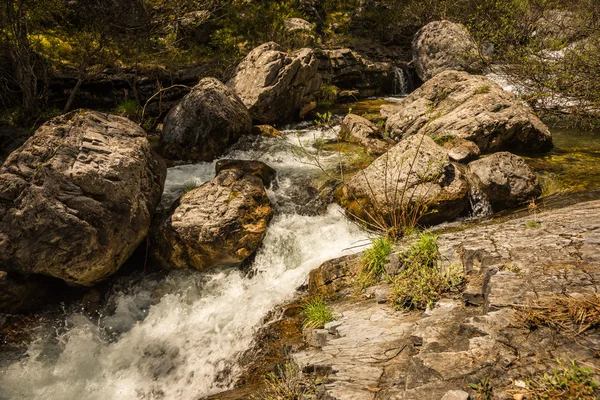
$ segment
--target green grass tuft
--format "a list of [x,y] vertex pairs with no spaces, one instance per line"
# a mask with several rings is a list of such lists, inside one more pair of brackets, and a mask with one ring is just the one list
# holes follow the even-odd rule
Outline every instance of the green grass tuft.
[[526,222],[526,227],[532,229],[537,229],[541,227],[541,224],[534,220],[531,220]]
[[183,189],[183,193],[185,194],[197,188],[198,186],[197,182],[193,180],[192,180],[184,183]]
[[140,107],[136,100],[130,99],[125,99],[117,106],[115,112],[119,115],[131,119],[136,119],[140,111]]
[[388,256],[392,253],[392,241],[388,238],[383,236],[373,239],[372,240],[372,247],[364,251],[362,258],[362,267],[358,277],[358,282],[363,288],[372,284],[384,274]]
[[304,328],[315,329],[323,328],[325,324],[334,320],[334,316],[331,310],[327,305],[323,298],[318,297],[306,301],[303,306],[303,311],[305,318],[303,325]]

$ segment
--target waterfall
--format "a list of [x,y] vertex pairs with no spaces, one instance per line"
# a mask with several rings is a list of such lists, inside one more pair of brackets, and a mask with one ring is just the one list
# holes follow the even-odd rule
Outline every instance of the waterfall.
[[[299,214],[294,203],[300,202],[295,194],[307,178],[319,175],[319,169],[294,155],[291,146],[299,140],[307,144],[314,143],[318,130],[286,131],[280,138],[262,137],[247,137],[226,157],[242,159],[257,159],[267,163],[278,171],[277,183],[268,194],[278,210],[268,229],[265,239],[252,264],[250,273],[233,268],[202,273],[194,271],[173,271],[161,277],[145,276],[141,279],[130,279],[112,291],[109,297],[109,304],[98,319],[91,319],[79,310],[65,312],[63,324],[41,326],[38,334],[21,359],[4,361],[0,366],[0,399],[91,400],[114,399],[190,400],[217,393],[231,387],[240,373],[238,358],[252,346],[254,336],[266,315],[278,305],[292,299],[298,287],[306,282],[309,272],[325,261],[360,250],[347,250],[368,242],[366,233],[346,219],[340,207],[332,204],[325,213]],[[180,195],[190,181],[199,184],[214,177],[214,162],[169,168],[163,201],[165,208]],[[329,162],[335,163],[338,155],[332,152]]]
[[406,95],[408,90],[408,85],[407,78],[405,74],[404,70],[398,67],[394,67],[394,95]]

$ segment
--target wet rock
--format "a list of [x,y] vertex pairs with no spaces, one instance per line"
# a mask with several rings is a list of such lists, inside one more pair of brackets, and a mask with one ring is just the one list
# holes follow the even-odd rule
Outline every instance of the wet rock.
[[475,43],[464,26],[446,20],[430,22],[420,29],[415,35],[412,42],[413,60],[418,76],[425,82],[441,72],[449,70],[461,70],[472,72],[480,70],[477,66],[477,48]]
[[384,154],[393,144],[383,139],[380,130],[371,122],[365,118],[352,114],[348,114],[344,119],[341,125],[339,136],[342,140],[361,144],[364,148],[372,154],[378,156]]
[[444,143],[443,147],[447,150],[449,158],[453,161],[464,164],[474,160],[478,158],[481,152],[478,146],[473,142],[468,140],[460,139],[455,139],[448,142]]
[[256,176],[261,179],[265,187],[269,187],[276,176],[276,170],[264,163],[259,161],[238,160],[232,159],[224,159],[218,161],[215,167],[216,175],[219,175],[222,171],[231,170],[248,175]]
[[44,305],[50,295],[57,285],[51,285],[49,281],[37,276],[30,277],[10,276],[5,272],[0,270],[0,312],[11,314],[26,312],[36,309]]
[[467,207],[468,186],[465,178],[457,167],[449,161],[446,151],[427,136],[416,135],[403,140],[350,180],[342,189],[341,202],[351,216],[374,223],[372,215],[385,220],[391,227],[394,213],[401,208],[419,207],[426,204],[430,213],[423,215],[420,219],[422,223],[434,223],[451,220],[461,214]]
[[360,257],[356,255],[351,255],[325,262],[318,268],[310,272],[309,279],[309,293],[311,296],[332,297],[343,295],[348,287],[355,281],[355,277],[360,267]]
[[259,122],[269,124],[290,120],[298,117],[300,110],[307,104],[311,103],[321,84],[321,79],[318,73],[318,60],[313,50],[305,48],[290,55],[282,50],[280,46],[273,42],[269,42],[254,49],[248,55],[238,66],[232,78],[228,84],[248,108],[252,117]]
[[486,195],[494,211],[510,208],[535,199],[542,194],[541,186],[535,174],[522,158],[507,152],[499,152],[470,163],[467,168],[467,174],[472,186]]
[[281,132],[272,126],[270,125],[254,125],[252,129],[252,133],[256,135],[260,135],[271,136],[276,137],[281,136]]
[[551,135],[548,129],[528,106],[518,101],[516,97],[485,77],[471,75],[465,72],[453,71],[446,71],[437,75],[399,103],[394,112],[387,107],[384,112],[390,116],[387,121],[386,130],[394,140],[420,133],[424,133],[438,140],[462,139],[474,142],[484,154],[505,149],[519,149],[529,151],[548,151],[553,147]]
[[264,186],[270,176],[270,167],[258,162],[226,161],[217,166],[218,173],[214,179],[187,193],[174,204],[164,218],[159,221],[153,232],[153,255],[164,268],[193,268],[204,271],[219,266],[239,265],[255,253],[266,233],[267,226],[274,212]]
[[11,154],[0,169],[0,269],[25,275],[37,274],[55,277],[73,285],[91,286],[115,273],[146,236],[155,209],[160,199],[167,170],[161,159],[152,152],[143,129],[125,118],[89,111],[76,111],[53,119],[44,125],[22,146]]
[[237,142],[242,135],[251,134],[252,124],[251,118],[245,106],[233,91],[215,78],[203,78],[180,103],[171,110],[165,119],[163,129],[160,140],[164,155],[170,159],[193,161],[211,161],[224,153],[227,148]]

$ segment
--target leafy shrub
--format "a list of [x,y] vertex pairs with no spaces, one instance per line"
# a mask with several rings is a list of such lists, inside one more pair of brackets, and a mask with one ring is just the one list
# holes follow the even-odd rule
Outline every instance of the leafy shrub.
[[327,305],[323,298],[317,297],[306,301],[303,306],[303,312],[305,316],[303,327],[313,329],[322,328],[326,324],[334,320],[334,316],[331,310]]

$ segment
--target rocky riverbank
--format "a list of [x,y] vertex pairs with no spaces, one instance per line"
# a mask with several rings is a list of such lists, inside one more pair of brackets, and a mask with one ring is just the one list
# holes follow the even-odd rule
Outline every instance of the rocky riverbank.
[[[298,304],[289,306],[279,321],[266,325],[261,336],[258,365],[279,354],[279,362],[286,362],[284,356],[292,349],[291,359],[299,364],[307,377],[316,374],[322,376],[318,398],[352,399],[455,399],[479,398],[485,387],[495,399],[522,399],[532,395],[529,380],[555,370],[561,362],[569,364],[572,360],[591,369],[596,380],[600,377],[599,363],[600,337],[597,329],[598,319],[582,320],[580,325],[560,325],[559,305],[564,301],[584,299],[597,301],[600,294],[600,259],[596,250],[600,242],[600,202],[593,201],[498,223],[491,223],[441,234],[438,243],[443,263],[460,264],[469,279],[462,294],[445,298],[426,312],[405,312],[395,309],[390,302],[391,287],[383,282],[361,294],[357,291],[356,276],[360,268],[360,255],[328,262],[313,272],[306,293],[310,296],[324,296],[330,300],[332,309],[337,318],[322,329],[302,334],[301,324],[298,320]],[[244,398],[243,389],[213,397],[226,399]],[[548,320],[535,318],[537,313],[543,314],[546,309]],[[263,340],[271,343],[271,349],[265,353]],[[556,318],[557,325],[551,325],[552,318]]]

